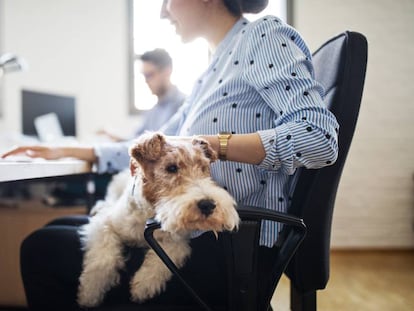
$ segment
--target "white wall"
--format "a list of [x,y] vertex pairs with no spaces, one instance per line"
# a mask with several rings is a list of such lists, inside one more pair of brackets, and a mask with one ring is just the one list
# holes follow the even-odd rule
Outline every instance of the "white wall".
[[26,59],[29,65],[29,71],[4,76],[3,117],[0,121],[0,130],[4,132],[20,131],[20,98],[22,89],[27,89],[76,96],[77,102],[77,127],[80,138],[86,138],[103,126],[126,128],[135,121],[128,117],[127,42],[127,0],[3,0],[4,4],[3,43],[4,51],[14,52]]
[[413,120],[414,112],[413,85],[414,57],[414,1],[410,0],[295,0],[295,20],[296,26],[314,50],[328,38],[345,30],[359,31],[367,36],[369,47],[368,68],[364,93],[358,125],[338,193],[334,221],[332,243],[334,247],[377,247],[381,248],[394,247],[414,247],[413,225],[414,219],[414,124]]

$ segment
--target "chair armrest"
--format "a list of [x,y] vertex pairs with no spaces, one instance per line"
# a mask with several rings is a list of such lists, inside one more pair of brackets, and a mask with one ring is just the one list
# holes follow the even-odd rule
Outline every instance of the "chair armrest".
[[[292,247],[287,252],[289,259],[306,234],[306,227],[302,219],[288,214],[251,206],[238,206],[237,210],[242,221],[255,221],[268,220],[282,223],[293,228],[296,233],[290,238],[295,240]],[[161,228],[161,224],[153,219],[147,220],[144,237],[148,244],[164,263],[167,267],[180,281],[202,308],[207,311],[213,311],[209,307],[199,296],[185,280],[177,267],[154,238],[154,231]],[[287,262],[288,258],[285,259]]]
[[249,206],[237,206],[237,210],[241,219],[244,220],[252,220],[256,221],[261,220],[268,220],[277,222],[296,227],[300,230],[306,231],[306,227],[302,219],[292,215],[262,208],[255,207]]

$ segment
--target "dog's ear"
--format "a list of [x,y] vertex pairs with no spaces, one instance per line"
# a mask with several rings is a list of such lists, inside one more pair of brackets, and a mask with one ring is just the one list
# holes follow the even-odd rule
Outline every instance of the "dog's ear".
[[138,163],[135,160],[131,158],[129,167],[130,169],[131,176],[135,176],[137,167],[138,167]]
[[166,143],[164,135],[158,133],[154,133],[150,134],[146,133],[139,137],[137,143],[130,148],[130,156],[135,160],[140,163],[143,161],[156,161],[162,156],[164,147]]
[[194,145],[196,145],[200,147],[206,157],[209,158],[211,162],[213,162],[217,160],[217,155],[216,153],[207,140],[204,139],[199,137],[194,137],[192,143]]

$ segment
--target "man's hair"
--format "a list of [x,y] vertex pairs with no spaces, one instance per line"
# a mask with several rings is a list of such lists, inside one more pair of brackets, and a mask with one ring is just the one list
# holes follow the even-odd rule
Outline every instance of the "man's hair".
[[151,51],[147,51],[141,55],[137,55],[137,59],[139,59],[144,62],[149,62],[153,64],[159,68],[160,69],[164,69],[170,67],[172,68],[172,59],[166,50],[159,48],[158,48]]

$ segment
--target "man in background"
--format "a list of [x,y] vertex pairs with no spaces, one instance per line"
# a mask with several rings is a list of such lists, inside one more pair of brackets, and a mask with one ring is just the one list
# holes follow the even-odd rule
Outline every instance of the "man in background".
[[[157,130],[169,120],[175,113],[184,101],[186,96],[171,82],[171,76],[173,68],[173,62],[168,52],[160,48],[150,51],[148,51],[136,57],[141,60],[141,71],[148,86],[151,91],[158,99],[157,104],[151,109],[143,113],[142,123],[134,130],[134,137],[137,137],[145,131],[153,131]],[[123,138],[103,130],[102,130],[97,133],[107,135],[112,141],[122,141],[130,139],[132,137],[127,137]]]

